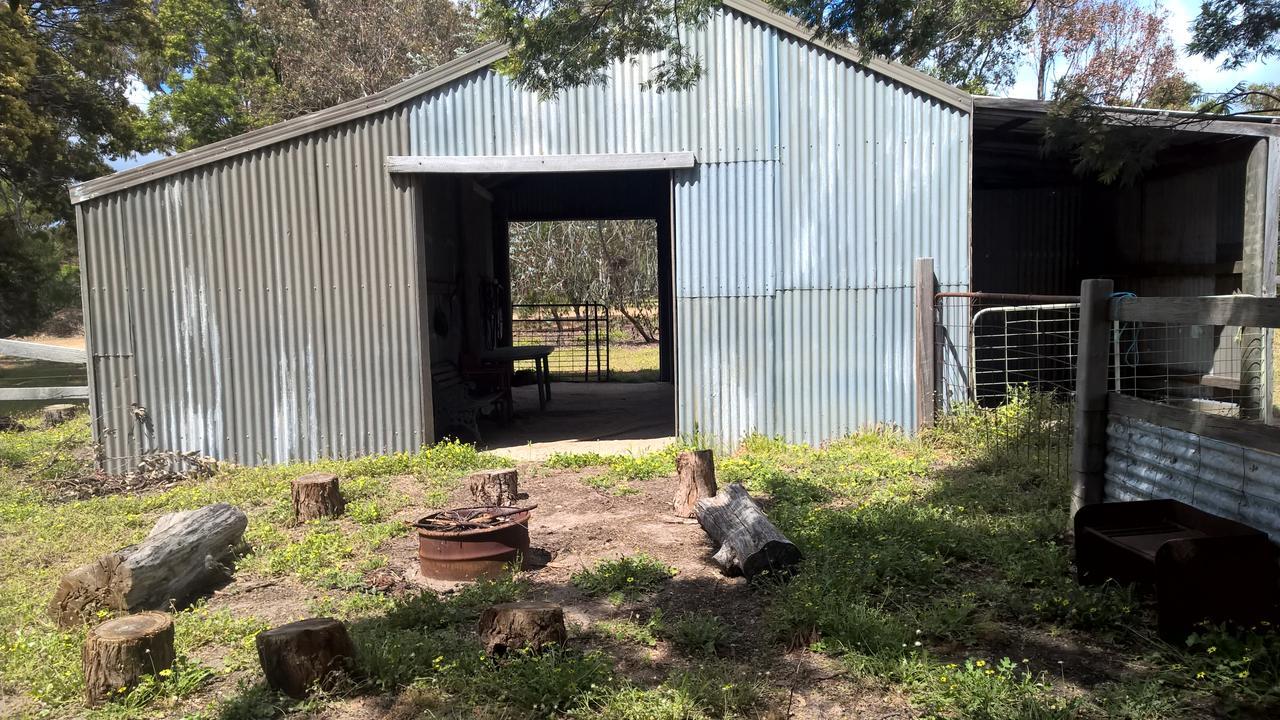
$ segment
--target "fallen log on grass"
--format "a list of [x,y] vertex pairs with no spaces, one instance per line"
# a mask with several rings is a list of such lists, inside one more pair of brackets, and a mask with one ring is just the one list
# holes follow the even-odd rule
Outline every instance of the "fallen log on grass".
[[161,518],[146,539],[140,543],[109,554],[70,572],[61,579],[49,606],[50,616],[63,628],[86,622],[100,609],[129,612],[145,609],[158,610],[185,603],[209,590],[215,585],[230,578],[230,572],[226,565],[242,539],[248,519],[242,511],[226,503],[219,503],[194,510],[170,514]]
[[743,575],[749,580],[763,572],[784,575],[803,559],[799,549],[773,525],[741,484],[732,483],[714,497],[701,499],[696,504],[696,515],[701,526],[719,546],[713,558],[725,574],[731,576]]

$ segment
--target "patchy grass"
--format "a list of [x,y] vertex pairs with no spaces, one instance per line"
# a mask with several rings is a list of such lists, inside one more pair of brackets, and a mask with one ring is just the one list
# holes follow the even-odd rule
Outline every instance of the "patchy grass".
[[627,597],[633,597],[656,590],[677,573],[676,569],[661,562],[646,554],[642,553],[613,560],[601,561],[592,567],[581,570],[572,576],[573,584],[589,596],[607,596],[614,593],[620,593]]
[[610,372],[610,380],[618,382],[656,382],[659,378],[660,355],[658,343],[613,343],[610,348],[609,356]]
[[[27,715],[79,715],[81,629],[58,630],[45,617],[44,606],[58,577],[72,567],[142,538],[160,514],[219,501],[234,502],[250,515],[249,552],[240,562],[237,579],[308,588],[307,612],[343,618],[357,643],[359,678],[352,686],[298,704],[258,685],[253,637],[268,624],[256,608],[234,613],[202,602],[175,615],[180,663],[174,671],[125,694],[94,717],[256,718],[324,713],[326,704],[360,693],[391,693],[425,717],[695,719],[778,716],[789,695],[790,669],[768,678],[762,669],[792,666],[788,648],[819,653],[848,689],[905,698],[919,716],[955,719],[1120,719],[1262,718],[1280,716],[1280,637],[1270,625],[1246,629],[1206,627],[1176,647],[1154,636],[1150,596],[1116,585],[1082,588],[1075,583],[1066,542],[1068,488],[1059,473],[1019,455],[984,450],[979,436],[993,426],[1014,435],[1059,432],[1056,427],[1028,425],[1030,396],[996,412],[955,418],[918,439],[886,431],[867,432],[817,448],[755,436],[716,464],[719,482],[743,482],[762,502],[770,517],[803,551],[806,559],[790,582],[764,581],[749,589],[752,632],[735,638],[716,608],[657,611],[653,595],[675,572],[655,556],[637,555],[604,561],[573,575],[574,593],[628,603],[629,614],[595,623],[566,649],[494,660],[484,657],[473,627],[483,607],[537,594],[517,573],[445,595],[425,591],[392,598],[364,590],[360,578],[386,561],[387,541],[406,531],[392,519],[408,504],[393,476],[409,475],[429,504],[440,504],[466,472],[502,462],[459,444],[443,444],[413,453],[270,468],[220,468],[213,477],[140,493],[58,503],[49,499],[50,482],[85,471],[84,420],[50,431],[0,434],[0,699],[23,697]],[[287,483],[298,474],[317,470],[339,473],[349,510],[344,519],[291,525]],[[561,455],[546,464],[567,469],[598,468],[621,484],[671,474],[676,448],[646,456]],[[634,669],[637,649],[670,646],[670,663]]]
[[604,473],[585,476],[582,481],[590,486],[615,495],[629,495],[638,492],[631,483],[647,481],[673,473],[676,454],[684,447],[678,444],[674,444],[658,452],[635,455],[630,454],[570,453],[554,453],[544,464],[548,468],[580,470],[604,468]]

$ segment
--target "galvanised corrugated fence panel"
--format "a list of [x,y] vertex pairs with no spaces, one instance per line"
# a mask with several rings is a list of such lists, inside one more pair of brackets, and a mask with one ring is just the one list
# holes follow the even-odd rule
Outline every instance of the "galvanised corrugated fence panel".
[[1169,498],[1180,500],[1212,513],[1237,520],[1267,532],[1274,541],[1280,542],[1280,456],[1119,415],[1110,415],[1108,423],[1108,450],[1106,460],[1104,492],[1106,501],[1124,501]]
[[424,155],[523,155],[694,151],[700,162],[774,159],[777,145],[776,54],[777,31],[734,13],[721,13],[712,17],[705,28],[692,34],[691,44],[704,62],[705,74],[693,88],[678,92],[649,92],[640,88],[661,56],[654,55],[616,63],[607,71],[607,82],[565,90],[549,101],[513,86],[507,78],[490,69],[477,72],[412,102],[412,152]]
[[412,103],[413,152],[428,155],[574,154],[612,152],[693,151],[699,166],[673,174],[677,356],[678,431],[707,433],[726,445],[754,431],[817,443],[881,421],[909,427],[914,423],[913,324],[910,301],[912,260],[933,256],[941,283],[949,289],[968,289],[969,115],[890,81],[833,54],[730,11],[722,11],[690,39],[704,60],[706,73],[693,90],[655,94],[640,88],[657,56],[612,66],[607,84],[569,90],[548,103],[515,88],[493,71],[478,71]]
[[96,431],[116,469],[128,469],[141,451],[195,451],[243,463],[273,462],[414,448],[430,435],[421,376],[412,193],[382,170],[383,158],[407,148],[407,120],[402,112],[371,117],[178,174],[79,206],[87,255],[88,339],[98,423]]

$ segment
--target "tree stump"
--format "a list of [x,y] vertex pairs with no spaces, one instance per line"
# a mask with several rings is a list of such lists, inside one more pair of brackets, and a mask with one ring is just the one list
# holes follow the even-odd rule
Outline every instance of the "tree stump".
[[291,494],[295,520],[300,523],[321,518],[332,518],[341,516],[345,509],[345,504],[340,492],[338,476],[330,473],[313,473],[294,479],[291,484]]
[[699,500],[696,504],[696,512],[700,525],[720,547],[712,558],[727,576],[744,575],[748,580],[765,571],[784,575],[803,558],[799,549],[774,526],[751,498],[743,486],[733,482],[715,497]]
[[473,474],[469,478],[469,487],[472,498],[478,505],[491,506],[513,506],[518,498],[518,474],[516,469],[484,470]]
[[330,688],[338,677],[355,658],[355,649],[345,626],[339,621],[327,618],[314,618],[291,623],[259,633],[256,637],[258,656],[269,686],[297,699],[305,698],[313,687]]
[[43,409],[42,416],[42,423],[45,428],[51,428],[64,423],[74,418],[79,413],[79,406],[72,404],[56,404],[47,406]]
[[162,516],[145,541],[102,557],[67,574],[61,579],[50,604],[50,616],[63,628],[87,621],[99,609],[122,611],[167,609],[171,604],[183,604],[230,577],[229,562],[245,531],[248,519],[242,511],[226,503],[220,503],[193,510]]
[[715,496],[717,489],[715,478],[713,451],[705,449],[701,450],[681,452],[677,457],[676,462],[678,478],[677,486],[673,500],[673,511],[676,516],[687,518],[695,517],[696,513],[695,507],[698,500]]
[[0,415],[0,431],[23,431],[27,428],[22,423],[12,416],[6,415]]
[[568,637],[562,608],[556,604],[533,601],[525,601],[496,605],[484,611],[478,623],[478,631],[487,653],[494,656],[502,655],[508,650],[530,649],[538,653],[548,644],[564,645]]
[[85,679],[85,703],[90,707],[94,707],[119,694],[121,688],[133,688],[144,676],[156,674],[171,667],[175,659],[173,622],[168,614],[156,612],[145,612],[112,619],[96,627],[89,632],[82,647],[82,663]]

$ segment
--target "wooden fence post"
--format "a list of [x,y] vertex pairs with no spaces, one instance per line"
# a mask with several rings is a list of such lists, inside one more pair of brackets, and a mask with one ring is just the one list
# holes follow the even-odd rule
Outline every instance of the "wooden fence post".
[[935,420],[936,400],[935,334],[936,330],[935,305],[936,283],[933,258],[915,258],[914,265],[915,362],[915,374],[917,431],[933,426]]
[[1103,279],[1089,279],[1082,281],[1078,339],[1079,337],[1074,419],[1074,437],[1071,458],[1072,491],[1071,504],[1071,518],[1084,505],[1099,503],[1102,499],[1106,452],[1107,388],[1109,363],[1110,301],[1113,290],[1113,281]]

